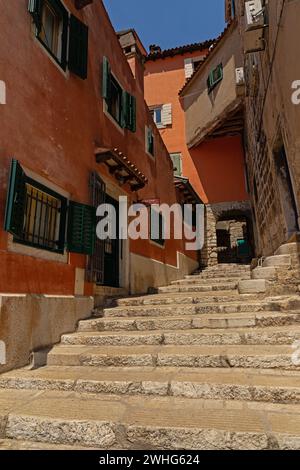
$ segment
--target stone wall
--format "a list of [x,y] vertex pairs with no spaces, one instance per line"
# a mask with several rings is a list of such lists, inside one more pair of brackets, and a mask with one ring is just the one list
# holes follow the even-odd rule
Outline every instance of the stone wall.
[[38,351],[51,346],[59,342],[62,334],[74,332],[76,328],[78,321],[89,317],[93,308],[94,300],[92,297],[58,296],[34,295],[0,294],[0,342],[5,345],[6,356],[5,361],[0,361],[0,373],[8,370],[25,366],[30,363],[30,356],[33,351]]
[[[244,54],[244,64],[247,94],[245,108],[246,131],[245,136],[246,158],[248,177],[257,231],[257,256],[268,256],[273,254],[280,245],[291,239],[292,234],[299,230],[300,198],[300,105],[292,102],[292,83],[300,78],[299,45],[299,28],[300,2],[273,0],[268,2],[268,26],[262,30],[264,50]],[[236,2],[241,41],[241,47],[245,42],[245,11],[243,2]],[[277,160],[283,146],[285,150],[287,169]],[[290,173],[290,181],[287,185],[286,172]]]

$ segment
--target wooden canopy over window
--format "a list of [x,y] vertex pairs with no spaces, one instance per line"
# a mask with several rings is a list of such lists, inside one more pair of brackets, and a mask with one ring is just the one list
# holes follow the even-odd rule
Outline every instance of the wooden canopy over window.
[[144,174],[140,171],[138,169],[123,153],[116,148],[112,149],[96,148],[95,152],[96,158],[97,163],[104,164],[108,167],[109,171],[116,179],[120,185],[129,184],[132,191],[136,191],[145,187],[148,182],[148,180]]
[[174,182],[176,189],[181,193],[185,203],[192,204],[203,204],[202,200],[200,198],[189,181],[189,179],[182,177],[175,177]]

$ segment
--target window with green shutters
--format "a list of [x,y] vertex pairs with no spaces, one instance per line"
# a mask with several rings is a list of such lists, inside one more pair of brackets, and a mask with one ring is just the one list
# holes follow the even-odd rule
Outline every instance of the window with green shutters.
[[25,173],[17,160],[12,160],[10,174],[5,217],[5,230],[13,235],[15,242],[20,243],[47,250],[63,253],[64,249],[67,200],[62,196],[29,177]]
[[35,32],[36,36],[48,52],[65,71],[68,67],[71,72],[83,79],[87,78],[88,58],[88,27],[73,15],[70,15],[60,0],[29,0],[28,10],[32,17],[35,28]]
[[172,160],[173,163],[174,173],[175,176],[182,176],[182,157],[181,153],[171,153],[170,156]]
[[207,81],[208,92],[210,93],[223,78],[223,66],[224,65],[220,64],[209,74]]
[[[12,160],[10,172],[4,226],[5,230],[14,236],[14,242],[63,254],[66,246],[69,251],[89,255],[93,254],[96,238],[96,209],[90,206],[71,201],[68,207],[68,202],[66,198],[27,176],[17,160]],[[65,238],[67,224],[67,240]]]
[[76,202],[70,201],[69,206],[67,244],[69,251],[82,254],[93,255],[95,247],[96,237],[96,208],[92,206],[81,204]]
[[154,138],[154,134],[152,129],[151,128],[151,127],[146,126],[145,130],[146,152],[152,156],[154,156],[155,152]]
[[110,64],[107,58],[103,56],[102,75],[102,97],[104,98],[106,105],[106,110],[122,128],[126,128],[133,132],[136,132],[136,98],[122,88],[113,74],[111,70]]

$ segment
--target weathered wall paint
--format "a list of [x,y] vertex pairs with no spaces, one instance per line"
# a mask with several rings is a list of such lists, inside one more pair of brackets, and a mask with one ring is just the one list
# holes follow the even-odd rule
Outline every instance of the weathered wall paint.
[[[80,11],[76,10],[72,0],[63,1],[67,8],[89,26],[89,50],[88,79],[84,81],[72,74],[62,72],[34,37],[31,17],[27,11],[27,0],[0,0],[2,14],[0,36],[0,79],[6,82],[7,104],[0,107],[1,124],[0,133],[0,220],[3,225],[9,164],[13,156],[23,165],[69,193],[71,199],[89,204],[88,179],[90,171],[95,170],[111,178],[103,166],[96,165],[94,155],[95,145],[111,148],[118,147],[149,179],[148,187],[132,196],[134,200],[153,197],[169,203],[176,201],[171,162],[167,151],[156,130],[156,158],[151,160],[145,151],[145,124],[153,124],[145,104],[141,82],[136,82],[102,3],[98,1]],[[0,291],[53,294],[74,294],[75,267],[84,268],[86,263],[85,256],[70,254],[67,264],[41,260],[37,258],[8,252],[8,235],[0,229]],[[101,92],[102,56],[108,57],[113,71],[123,87],[137,97],[137,132],[122,131],[104,114]],[[176,250],[184,251],[182,243],[177,241],[169,241],[164,250],[152,246],[149,242],[131,243],[131,251],[171,263],[176,264]],[[85,294],[90,295],[93,287],[86,283]]]

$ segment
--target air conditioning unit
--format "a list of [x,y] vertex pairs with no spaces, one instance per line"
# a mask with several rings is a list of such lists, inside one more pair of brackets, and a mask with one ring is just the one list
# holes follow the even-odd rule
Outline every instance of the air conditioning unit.
[[264,29],[256,29],[254,30],[250,30],[245,32],[244,37],[244,52],[247,53],[262,51],[265,49]]
[[236,79],[236,84],[237,86],[241,86],[245,84],[245,80],[244,69],[243,67],[240,67],[235,69]]
[[262,0],[250,0],[252,1],[247,1],[245,4],[245,13],[246,27],[246,31],[250,31],[250,30],[263,28],[265,25],[265,12],[264,8],[262,4]]

